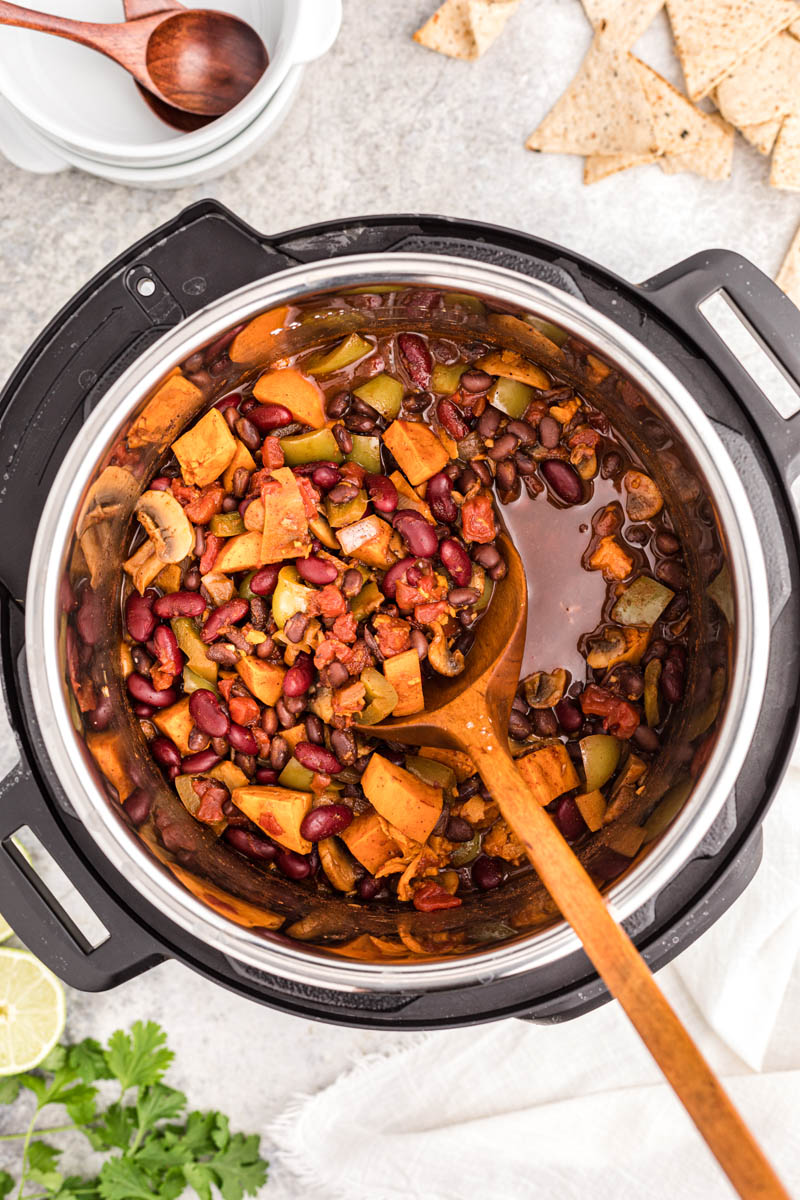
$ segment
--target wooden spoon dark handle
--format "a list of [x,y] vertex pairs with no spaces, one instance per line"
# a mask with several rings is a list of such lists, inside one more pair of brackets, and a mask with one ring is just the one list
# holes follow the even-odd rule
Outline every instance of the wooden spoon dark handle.
[[[615,922],[598,890],[516,768],[506,748],[483,736],[469,737],[462,728],[461,735],[483,779],[500,806],[502,814],[526,848],[530,860],[554,901],[580,938],[591,961],[632,1022],[739,1195],[748,1200],[791,1200],[754,1138],[714,1074],[654,980],[648,968],[624,930]],[[475,732],[487,725],[475,721]]]

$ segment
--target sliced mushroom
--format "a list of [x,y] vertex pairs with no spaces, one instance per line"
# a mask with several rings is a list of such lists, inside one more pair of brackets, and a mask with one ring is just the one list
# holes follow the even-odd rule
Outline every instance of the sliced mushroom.
[[354,891],[358,878],[358,874],[353,860],[335,837],[329,837],[318,841],[318,851],[322,868],[326,876],[333,887],[342,892],[349,893]]
[[142,595],[161,571],[163,564],[156,554],[153,545],[150,541],[145,541],[132,556],[123,563],[123,569],[129,574],[136,589]]
[[539,709],[551,708],[561,701],[567,684],[567,672],[562,667],[551,673],[537,672],[528,677],[523,681],[523,685],[527,702],[532,708]]
[[233,580],[229,576],[220,572],[212,571],[202,576],[201,582],[214,606],[218,607],[233,598],[235,587]]
[[626,502],[626,509],[629,519],[636,522],[649,520],[659,512],[663,506],[663,497],[657,485],[649,476],[639,471],[630,470],[625,474],[623,482],[627,493]]
[[597,474],[598,466],[595,448],[586,444],[579,444],[572,449],[570,456],[570,462],[584,481],[589,481]]
[[180,562],[192,552],[195,540],[194,531],[180,504],[170,492],[150,490],[142,495],[136,505],[137,516],[153,545],[156,554],[162,563]]
[[428,660],[433,668],[440,674],[450,677],[456,676],[463,671],[465,663],[464,656],[461,651],[452,651],[448,646],[446,638],[440,622],[434,622],[433,627],[435,631],[433,639],[429,646],[428,653]]

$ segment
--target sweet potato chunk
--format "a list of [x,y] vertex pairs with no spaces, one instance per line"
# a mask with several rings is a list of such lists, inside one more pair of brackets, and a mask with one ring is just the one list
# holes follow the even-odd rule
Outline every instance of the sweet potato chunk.
[[131,450],[168,440],[173,431],[177,432],[186,419],[186,414],[197,408],[202,398],[202,393],[198,387],[180,374],[176,373],[170,376],[150,399],[128,432],[127,441]]
[[274,470],[262,489],[262,499],[264,506],[264,520],[261,549],[261,562],[272,563],[288,558],[306,557],[310,553],[311,541],[308,520],[302,492],[295,476],[290,468],[282,467]]
[[398,695],[398,702],[393,711],[394,716],[405,716],[424,710],[424,703],[419,656],[413,648],[386,659],[383,666],[384,676],[394,687]]
[[371,515],[341,529],[337,530],[335,534],[344,554],[368,565],[386,569],[394,562],[394,556],[389,547],[393,532],[392,527],[376,516]]
[[377,812],[409,838],[422,843],[429,837],[441,814],[443,798],[442,789],[430,786],[401,767],[397,766],[374,752],[362,778],[362,786],[365,794]]
[[394,456],[400,468],[412,485],[416,486],[424,482],[443,469],[451,461],[447,450],[428,426],[419,422],[411,422],[403,420],[395,420],[383,434],[384,442]]
[[273,347],[275,337],[286,323],[290,308],[285,305],[268,310],[251,320],[232,342],[228,353],[232,362],[252,366],[265,359]]
[[293,755],[298,742],[307,740],[306,728],[304,724],[299,724],[286,729],[281,729],[281,735],[286,741]]
[[255,470],[256,464],[249,450],[239,439],[235,439],[235,449],[234,454],[223,475],[223,483],[226,493],[231,493],[233,486],[233,477],[237,469],[243,468],[249,471]]
[[614,580],[623,580],[629,576],[633,568],[633,561],[612,535],[602,538],[590,559],[590,565],[591,569],[602,571],[604,578],[609,581]]
[[174,442],[172,448],[180,464],[184,480],[187,484],[203,487],[217,479],[231,461],[236,450],[236,440],[218,409],[212,407],[197,424]]
[[430,508],[426,502],[422,500],[400,471],[395,471],[389,476],[399,494],[399,501],[398,508],[403,509],[412,509],[422,515],[432,524],[436,523],[431,512]]
[[209,776],[219,780],[231,791],[235,788],[248,785],[248,778],[242,770],[232,762],[225,760],[208,771]]
[[153,717],[153,721],[161,733],[170,738],[175,744],[183,755],[188,755],[190,751],[188,743],[188,737],[194,725],[194,721],[189,711],[189,697],[185,696],[174,705],[156,712]]
[[254,397],[263,404],[281,404],[289,410],[297,421],[317,429],[324,428],[326,421],[323,392],[315,382],[294,368],[286,367],[265,372],[257,381],[253,390]]
[[368,811],[356,817],[351,823],[339,836],[353,856],[373,875],[388,861],[399,853],[399,846],[384,830],[377,812]]
[[475,366],[488,373],[517,381],[541,390],[546,390],[551,386],[547,376],[541,369],[518,353],[510,349],[492,351],[485,355],[476,362]]
[[220,549],[214,562],[214,572],[225,574],[251,570],[261,565],[262,535],[261,531],[252,531],[228,537]]
[[281,696],[284,676],[286,672],[284,668],[277,664],[269,663],[253,656],[245,656],[238,661],[237,670],[244,684],[257,699],[271,708]]
[[575,797],[575,802],[584,820],[590,831],[595,832],[603,826],[607,805],[604,797],[601,791],[595,790]]
[[560,742],[548,745],[516,761],[516,766],[525,779],[538,801],[543,807],[562,794],[580,785],[580,780],[564,745]]
[[309,854],[313,845],[300,834],[300,827],[312,804],[312,794],[276,786],[250,785],[233,789],[231,796],[233,803],[252,821],[256,824],[270,837],[287,848],[301,854]]
[[120,755],[119,748],[120,739],[118,734],[112,730],[100,732],[89,732],[86,736],[86,744],[103,776],[112,784],[117,791],[121,803],[125,800],[135,788],[130,778],[125,764]]
[[453,770],[459,783],[469,778],[477,772],[471,757],[463,752],[439,747],[422,747],[419,751],[419,755],[444,764]]

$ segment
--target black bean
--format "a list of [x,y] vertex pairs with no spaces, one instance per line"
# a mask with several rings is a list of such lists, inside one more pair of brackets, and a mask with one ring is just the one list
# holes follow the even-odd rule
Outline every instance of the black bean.
[[553,449],[558,446],[561,435],[561,426],[555,418],[547,415],[540,420],[538,428],[538,436],[542,446],[548,449]]
[[537,433],[535,428],[529,423],[523,420],[511,420],[506,427],[506,432],[514,435],[522,445],[534,444],[537,439]]
[[447,598],[450,605],[455,608],[461,608],[476,603],[480,596],[479,590],[469,587],[461,587],[450,590]]
[[519,474],[524,477],[530,477],[535,473],[536,467],[536,463],[523,450],[517,450],[514,455],[513,460]]
[[297,612],[285,622],[284,633],[288,640],[295,644],[301,642],[305,634],[309,624],[309,618],[303,613]]
[[492,474],[487,462],[476,459],[471,464],[472,470],[477,474],[480,481],[485,487],[491,487],[493,480]]
[[341,417],[346,413],[350,406],[352,398],[350,392],[341,392],[326,403],[326,410],[328,417],[335,420]]
[[529,737],[533,731],[533,727],[531,722],[526,716],[519,712],[512,710],[509,720],[509,732],[513,738],[522,741]]
[[195,591],[199,589],[201,584],[201,576],[199,571],[195,566],[185,572],[182,583],[183,590]]
[[266,630],[269,613],[266,601],[263,597],[256,595],[250,600],[251,617],[251,621],[254,628],[258,631],[263,632]]
[[513,499],[519,496],[521,487],[517,472],[517,466],[510,459],[499,463],[496,472],[496,483],[502,499],[506,503],[509,498]]
[[187,738],[187,743],[189,751],[194,753],[204,749],[210,744],[209,736],[195,726],[190,731]]
[[509,457],[515,450],[518,444],[518,439],[511,433],[506,432],[498,438],[494,445],[488,450],[488,457],[494,461],[498,462]]
[[352,436],[348,429],[343,425],[337,423],[332,426],[332,431],[340,451],[344,454],[349,454],[353,448],[353,441]]
[[329,684],[334,689],[341,687],[349,680],[349,673],[344,665],[338,661],[334,661],[326,668]]
[[432,402],[433,396],[428,392],[424,392],[406,395],[403,399],[403,408],[407,413],[418,414],[424,412]]
[[272,738],[270,749],[270,764],[272,768],[278,771],[282,770],[288,761],[290,756],[290,750],[289,745],[282,736],[278,735]]
[[251,477],[251,472],[246,468],[240,467],[235,470],[232,481],[232,490],[234,495],[240,499],[246,495]]
[[208,659],[223,666],[230,667],[235,666],[238,661],[238,657],[235,651],[229,646],[222,643],[217,643],[206,648],[205,652]]
[[552,709],[536,709],[532,711],[531,718],[534,731],[538,737],[553,737],[557,735],[558,731],[558,722]]
[[414,629],[410,636],[411,648],[415,649],[421,662],[427,657],[428,651],[428,642],[423,633],[419,630]]
[[463,818],[456,816],[450,816],[445,827],[445,836],[449,841],[460,843],[470,841],[474,835],[474,831],[471,825]]
[[236,423],[236,434],[249,450],[256,450],[260,447],[262,439],[256,427],[245,417],[241,417]]
[[365,414],[352,412],[347,414],[344,420],[345,426],[348,432],[364,436],[369,435],[375,432],[377,425],[376,420]]
[[623,465],[622,456],[618,453],[613,451],[604,455],[601,462],[600,471],[601,476],[605,479],[614,478],[621,472]]
[[661,531],[656,535],[655,542],[655,546],[659,554],[669,556],[676,554],[680,551],[680,542],[676,535],[669,531]]
[[238,507],[238,501],[236,497],[232,495],[227,495],[223,498],[222,505],[222,513],[229,513],[235,511]]
[[328,496],[332,503],[339,504],[347,503],[355,499],[359,492],[359,488],[355,483],[345,480],[336,485],[328,494]]
[[457,792],[457,799],[460,801],[465,801],[478,793],[481,789],[481,783],[480,776],[475,774],[463,781],[460,785]]
[[660,742],[656,733],[646,725],[640,724],[633,735],[632,740],[637,747],[646,752],[656,752],[660,747]]
[[247,754],[237,751],[234,755],[234,764],[250,779],[254,778],[256,771],[256,756]]
[[465,495],[478,481],[478,477],[472,468],[467,468],[461,471],[457,478],[456,483],[458,491]]
[[272,737],[277,733],[278,727],[278,719],[276,714],[274,708],[267,707],[262,711],[260,724],[262,729],[268,736]]
[[337,730],[332,731],[330,739],[332,749],[339,762],[346,766],[351,765],[355,762],[357,755],[357,748],[354,734],[349,730]]
[[490,438],[494,436],[498,429],[502,420],[503,415],[500,410],[490,405],[488,405],[478,420],[477,430],[483,438]]
[[688,581],[687,573],[679,561],[672,559],[658,561],[655,570],[655,575],[664,584],[676,591],[686,588]]
[[492,543],[480,546],[474,553],[473,558],[476,563],[488,570],[495,566],[502,560],[499,551]]
[[486,372],[476,368],[467,371],[461,376],[460,385],[465,391],[472,393],[480,393],[487,390],[492,381],[492,377]]
[[376,409],[358,396],[353,396],[350,407],[351,411],[370,416],[373,421],[377,421],[380,415]]

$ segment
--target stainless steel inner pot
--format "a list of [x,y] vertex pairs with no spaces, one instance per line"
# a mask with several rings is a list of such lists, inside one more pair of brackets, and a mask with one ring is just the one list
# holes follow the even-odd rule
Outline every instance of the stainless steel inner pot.
[[[134,504],[162,450],[197,413],[183,409],[129,472],[109,459],[134,424],[165,377],[194,352],[255,315],[318,292],[336,295],[349,288],[386,283],[481,295],[502,311],[530,313],[571,333],[627,378],[643,399],[651,417],[680,443],[682,465],[711,501],[728,565],[735,618],[730,635],[731,671],[714,747],[702,772],[672,822],[607,894],[616,918],[625,919],[656,895],[687,861],[725,802],[747,753],[763,693],[769,645],[768,593],[764,560],[748,498],[733,463],[697,402],[647,347],[573,296],[503,268],[456,258],[402,253],[354,256],[292,269],[251,284],[215,303],[168,333],[109,388],[65,457],[43,513],[32,558],[26,608],[27,661],[34,707],[53,770],[73,809],[108,860],[156,907],[178,926],[236,960],[292,980],[335,990],[429,990],[497,979],[533,969],[573,953],[579,943],[568,926],[558,921],[516,940],[465,955],[414,962],[365,962],[327,954],[323,949],[236,924],[189,891],[126,824],[78,734],[64,679],[63,622],[58,591],[79,528],[85,532],[89,512],[97,549],[115,542],[118,551]],[[98,567],[98,590],[107,602],[109,644],[113,644],[120,553]],[[354,327],[329,314],[317,332],[328,339]],[[654,475],[660,470],[657,453],[651,462]]]

